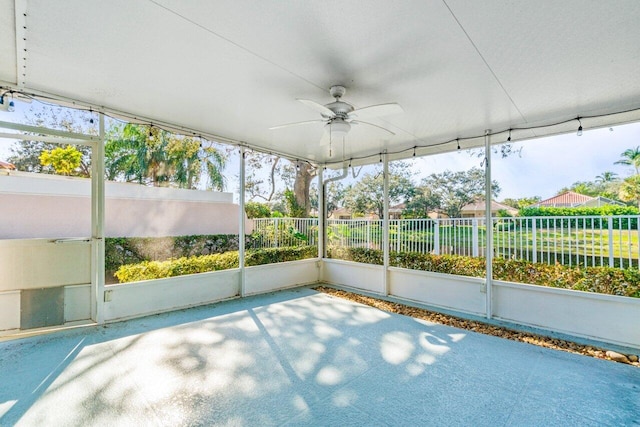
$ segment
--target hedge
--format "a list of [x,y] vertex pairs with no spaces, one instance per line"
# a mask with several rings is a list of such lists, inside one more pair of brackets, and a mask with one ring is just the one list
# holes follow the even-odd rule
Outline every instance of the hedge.
[[[239,251],[230,251],[224,253],[180,258],[163,261],[144,261],[133,264],[121,265],[114,274],[120,283],[163,278],[236,268],[239,264]],[[301,246],[299,247],[271,248],[254,250],[247,250],[245,257],[245,266],[252,266],[317,257],[317,246]]]
[[[108,272],[116,271],[121,265],[150,261],[219,253],[238,250],[238,235],[219,234],[217,235],[193,235],[158,237],[111,237],[105,239],[105,267]],[[251,239],[248,235],[245,241],[246,247],[250,248]]]
[[[572,267],[559,264],[552,265],[515,259],[495,258],[493,262],[493,278],[499,280],[615,295],[640,298],[640,271],[636,269],[623,269],[607,267]],[[413,253],[404,253],[390,252],[390,266],[448,274],[476,277],[484,277],[486,266],[485,258],[468,257],[456,255],[440,255]],[[333,250],[329,253],[333,257],[358,262],[382,265],[383,261],[382,251],[363,248]]]
[[[637,206],[628,206],[606,205],[608,206],[596,207],[527,207],[519,210],[519,216],[524,217],[566,217],[562,218],[543,220],[537,218],[536,223],[537,227],[548,226],[566,227],[571,222],[572,227],[578,225],[584,227],[608,227],[608,217],[613,216],[613,228],[628,228],[637,229],[638,223],[637,218],[629,218],[623,216],[637,216],[640,212]],[[570,218],[577,216],[593,216],[602,218],[592,218],[582,219]],[[528,221],[530,227],[533,220]],[[576,225],[575,221],[579,221]]]

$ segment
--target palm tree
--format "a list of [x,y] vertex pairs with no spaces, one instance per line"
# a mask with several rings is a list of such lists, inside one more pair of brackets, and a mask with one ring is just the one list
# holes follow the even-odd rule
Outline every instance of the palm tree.
[[618,174],[614,172],[608,171],[606,171],[601,174],[595,177],[595,182],[599,184],[606,184],[614,182],[618,180]]
[[224,190],[225,179],[222,173],[227,159],[224,154],[211,145],[203,147],[202,142],[190,137],[179,137],[158,128],[132,124],[127,124],[111,131],[105,146],[105,169],[107,179],[124,181],[156,186],[173,185],[181,188],[196,189],[202,176],[207,176],[209,189]]
[[614,162],[614,164],[619,164],[632,166],[635,168],[636,174],[640,174],[640,146],[633,149],[628,149],[624,151],[621,155],[622,159],[618,161]]
[[210,142],[204,141],[200,141],[190,137],[171,137],[167,148],[170,156],[170,162],[173,168],[172,173],[171,180],[181,188],[187,188],[192,189],[196,188],[202,176],[206,177],[207,181],[206,188],[222,191],[226,184],[224,175],[222,173],[226,164],[226,158],[224,154],[213,146]]
[[107,179],[121,179],[127,182],[137,182],[141,184],[150,184],[157,187],[163,182],[168,181],[168,163],[166,146],[167,142],[162,131],[156,128],[148,128],[140,125],[126,124],[125,126],[114,129],[111,136],[105,145],[105,167]]

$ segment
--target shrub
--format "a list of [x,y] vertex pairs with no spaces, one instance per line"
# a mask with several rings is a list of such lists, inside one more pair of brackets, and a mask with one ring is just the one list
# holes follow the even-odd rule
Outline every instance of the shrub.
[[[494,258],[493,263],[493,278],[499,280],[615,295],[640,298],[640,272],[637,268],[623,269],[607,267],[575,267],[558,264],[552,265],[517,259]],[[485,258],[450,255],[437,255],[412,252],[390,252],[390,266],[440,273],[484,278],[486,266]],[[357,262],[383,265],[383,251],[363,248],[335,248],[330,250],[331,257]]]
[[519,210],[519,215],[528,217],[535,216],[605,216],[628,215],[638,215],[639,211],[638,207],[632,206],[606,205],[607,206],[595,207],[526,207]]
[[250,266],[284,262],[317,257],[318,253],[318,250],[316,246],[297,246],[295,247],[269,248],[247,251],[245,257],[245,265]]
[[264,203],[256,202],[247,202],[245,205],[245,211],[248,218],[269,218],[271,215],[271,211],[268,205]]
[[[226,253],[177,258],[164,261],[144,261],[134,264],[122,265],[114,274],[120,283],[163,278],[236,268],[239,266],[239,256],[238,251],[231,251]],[[312,246],[298,247],[272,248],[246,251],[245,264],[251,266],[317,257],[317,246]]]
[[[638,224],[637,218],[619,217],[620,216],[639,215],[640,211],[638,207],[632,206],[607,205],[599,207],[527,207],[519,210],[519,215],[523,217],[565,217],[588,216],[598,216],[603,218],[580,220],[579,225],[586,227],[607,227],[608,221],[608,217],[613,216],[613,222],[612,226],[615,228],[629,228],[636,229]],[[537,227],[548,226],[566,227],[572,219],[568,218],[563,219],[549,220],[536,219],[536,223]],[[532,224],[533,219],[527,221],[530,227]]]
[[[118,237],[105,239],[105,268],[109,273],[117,270],[121,265],[137,263],[144,261],[151,261],[227,252],[238,249],[238,235],[233,235],[221,234],[217,235],[198,235],[155,237]],[[248,235],[245,243],[249,243],[251,239]]]
[[172,259],[165,261],[144,261],[140,263],[124,265],[119,268],[114,274],[119,282],[130,282],[171,277],[188,274],[193,274],[210,271],[214,271],[234,268],[238,267],[238,251],[232,251],[221,254],[217,254],[189,257],[183,257],[176,259]]
[[383,265],[383,254],[381,250],[377,250],[364,248],[351,248],[337,247],[335,248],[329,248],[327,252],[329,258],[341,259],[344,260],[370,264]]

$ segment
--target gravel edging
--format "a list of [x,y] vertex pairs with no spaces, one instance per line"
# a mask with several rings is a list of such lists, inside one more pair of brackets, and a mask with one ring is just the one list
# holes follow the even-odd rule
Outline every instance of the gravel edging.
[[370,306],[381,310],[458,328],[548,348],[627,364],[639,367],[638,355],[632,354],[626,355],[594,346],[584,345],[569,341],[510,329],[503,327],[488,324],[473,320],[464,319],[398,303],[388,301],[325,286],[318,286],[311,288],[317,291]]

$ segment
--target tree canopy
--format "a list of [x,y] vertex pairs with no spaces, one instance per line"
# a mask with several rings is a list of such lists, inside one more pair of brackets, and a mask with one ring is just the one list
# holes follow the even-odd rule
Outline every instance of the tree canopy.
[[442,201],[439,195],[432,191],[431,187],[423,186],[417,186],[415,190],[414,196],[411,200],[407,202],[405,210],[403,212],[403,216],[411,218],[427,218],[429,213],[434,211],[440,208]]
[[39,158],[42,165],[52,167],[57,174],[67,175],[68,176],[73,174],[77,171],[81,164],[82,158],[82,153],[73,146],[69,145],[63,148],[59,146],[51,150],[43,150]]
[[[228,155],[211,142],[191,137],[176,135],[156,127],[134,124],[124,124],[109,120],[105,143],[105,178],[109,180],[124,181],[156,186],[170,186],[192,189],[204,187],[208,189],[223,190],[226,182],[224,171]],[[82,145],[62,147],[56,144],[25,140],[14,143],[10,149],[11,154],[7,159],[21,171],[43,173],[56,173],[75,176],[90,177],[90,147]],[[51,106],[32,107],[26,114],[25,122],[30,125],[62,130],[69,132],[97,135],[96,125],[90,120],[90,113]]]
[[[12,145],[7,160],[16,166],[17,170],[27,172],[52,174],[57,173],[75,176],[90,177],[91,168],[90,159],[91,148],[83,145],[73,146],[65,151],[68,156],[73,151],[80,153],[80,162],[71,171],[57,172],[53,161],[42,162],[41,157],[44,152],[51,152],[61,147],[59,144],[28,140],[19,140]],[[79,112],[65,108],[46,105],[38,106],[32,106],[25,116],[25,124],[70,132],[97,135],[97,129],[89,123],[88,112]],[[61,153],[58,149],[53,157],[58,159],[55,163],[59,165]]]
[[619,195],[621,182],[616,173],[607,171],[595,177],[594,181],[579,181],[575,182],[569,186],[561,188],[556,194],[561,194],[569,191],[593,197],[605,197],[614,200],[619,200]]
[[[313,206],[311,202],[312,181],[317,175],[317,168],[309,163],[304,161],[292,162],[275,155],[256,152],[246,153],[247,169],[245,188],[249,199],[254,201],[260,199],[269,204],[272,210],[281,209],[288,212],[294,209],[296,216],[308,217]],[[267,169],[267,174],[263,172]]]
[[[330,217],[334,211],[338,209],[342,204],[344,197],[344,186],[340,181],[329,182],[326,186],[325,199],[325,206],[327,214]],[[319,194],[317,186],[313,186],[310,190],[310,200],[311,208],[318,210],[318,200]]]
[[623,181],[620,187],[619,195],[621,199],[626,202],[632,202],[636,203],[640,208],[640,175],[634,175],[629,177]]
[[203,177],[207,179],[206,189],[224,190],[225,180],[223,172],[226,162],[226,155],[207,141],[185,136],[178,136],[159,128],[133,124],[116,125],[110,129],[105,146],[105,171],[107,179],[124,181],[156,186],[173,186],[181,188],[196,189]]
[[[347,187],[344,193],[344,206],[353,212],[364,214],[372,212],[377,214],[381,220],[384,216],[383,181],[383,173],[381,171],[372,173],[365,173],[359,181]],[[390,204],[395,204],[408,201],[415,195],[415,187],[411,178],[411,173],[406,163],[400,162],[395,162],[390,165],[389,172],[389,196]]]
[[542,200],[540,196],[532,196],[534,197],[512,198],[505,198],[501,203],[519,210],[520,209],[530,206],[539,202]]
[[[474,167],[466,171],[453,172],[447,171],[437,174],[432,174],[422,180],[422,186],[430,189],[431,193],[440,200],[440,207],[448,216],[453,218],[460,217],[462,207],[472,202],[485,199],[485,183],[484,172],[482,169]],[[497,181],[493,180],[492,183],[491,193],[493,198],[497,197],[500,191],[500,187]]]

